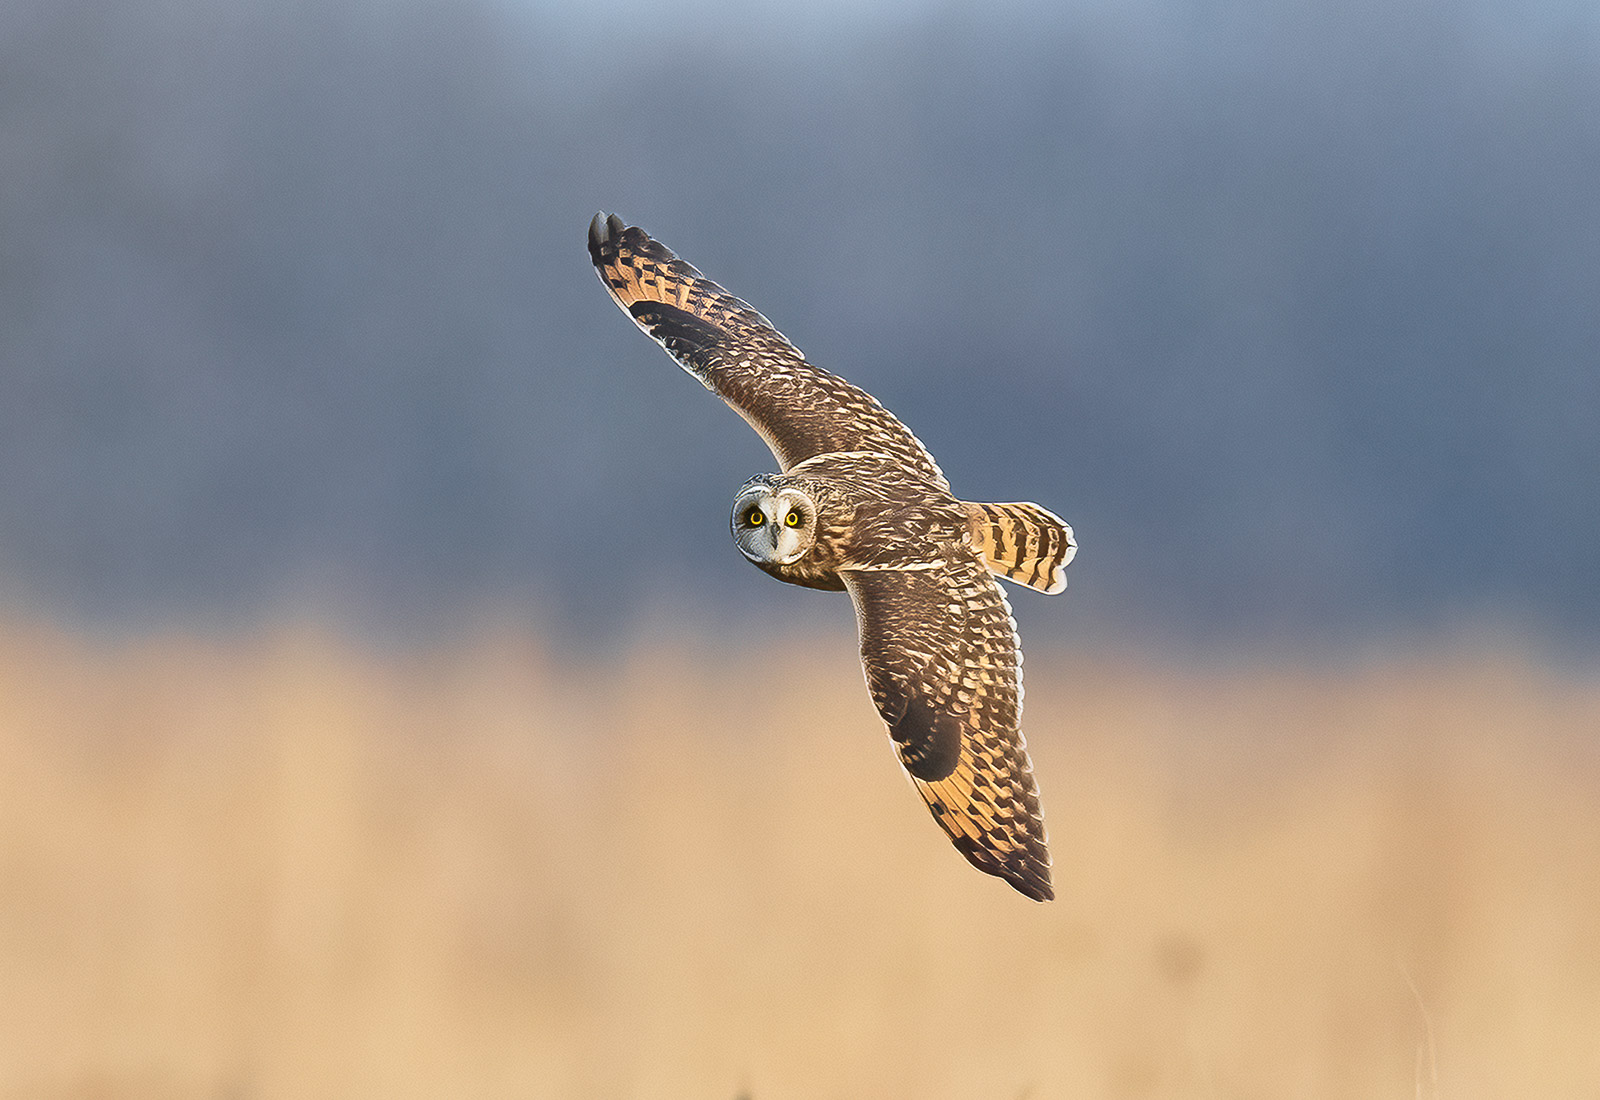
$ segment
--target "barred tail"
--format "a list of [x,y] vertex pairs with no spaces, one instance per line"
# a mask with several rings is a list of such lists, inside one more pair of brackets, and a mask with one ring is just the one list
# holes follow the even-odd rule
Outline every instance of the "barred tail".
[[1071,527],[1047,509],[1030,502],[968,504],[975,546],[983,555],[991,572],[1047,594],[1057,594],[1067,587],[1065,568],[1075,555],[1077,547]]

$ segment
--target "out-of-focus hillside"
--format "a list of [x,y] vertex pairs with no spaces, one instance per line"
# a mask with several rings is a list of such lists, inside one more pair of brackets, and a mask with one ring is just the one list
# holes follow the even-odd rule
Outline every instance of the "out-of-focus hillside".
[[1051,827],[1060,900],[1040,907],[968,868],[941,836],[898,772],[844,639],[736,658],[711,646],[646,647],[576,665],[530,637],[498,636],[424,652],[374,654],[309,628],[223,642],[173,636],[99,643],[13,622],[0,642],[0,1097],[782,1096],[786,1097],[1582,1096],[1600,1085],[1600,949],[1593,931],[1600,893],[1600,684],[1555,677],[1513,656],[1433,655],[1325,670],[1292,667],[1189,670],[1036,648],[1030,655],[1027,727]]
[[1600,639],[1600,218],[1600,8],[1588,0],[1399,0],[1334,5],[1294,0],[826,4],[515,0],[163,0],[8,0],[0,19],[0,608],[141,626],[183,615],[271,618],[285,599],[345,604],[350,617],[408,628],[488,604],[610,641],[659,599],[717,600],[728,613],[781,598],[728,547],[724,521],[737,486],[774,463],[753,433],[672,366],[608,302],[584,254],[584,227],[601,206],[641,225],[773,319],[810,357],[867,389],[913,426],[970,499],[1037,499],[1075,524],[1082,542],[1073,619],[1041,620],[1031,636],[1079,642],[1087,623],[1144,641],[1172,636],[1237,643],[1493,622],[1586,646]]

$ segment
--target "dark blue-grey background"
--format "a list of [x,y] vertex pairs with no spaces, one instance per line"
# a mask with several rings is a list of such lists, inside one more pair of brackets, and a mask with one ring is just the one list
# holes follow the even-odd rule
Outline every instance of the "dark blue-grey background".
[[1493,0],[1221,0],[814,7],[333,0],[23,0],[0,6],[0,601],[83,622],[117,624],[268,617],[287,605],[409,630],[487,612],[603,639],[654,615],[694,614],[696,627],[843,616],[843,605],[776,585],[740,560],[725,532],[727,502],[744,477],[773,465],[757,438],[624,320],[591,273],[583,233],[595,209],[620,211],[762,310],[816,361],[864,385],[913,426],[966,497],[1040,500],[1075,523],[1083,548],[1065,598],[1014,600],[1029,632],[1064,639],[1102,634],[1250,647],[1506,625],[1591,652],[1600,636],[1600,10],[1587,0],[1508,6]]

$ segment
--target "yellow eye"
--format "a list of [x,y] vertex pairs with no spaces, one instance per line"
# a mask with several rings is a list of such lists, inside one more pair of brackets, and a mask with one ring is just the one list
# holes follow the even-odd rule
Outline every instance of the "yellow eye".
[[765,518],[762,512],[757,508],[752,508],[747,515],[746,519],[749,526],[758,527],[762,525]]
[[796,510],[792,510],[787,513],[785,520],[786,526],[793,528],[801,525],[802,519],[800,513]]

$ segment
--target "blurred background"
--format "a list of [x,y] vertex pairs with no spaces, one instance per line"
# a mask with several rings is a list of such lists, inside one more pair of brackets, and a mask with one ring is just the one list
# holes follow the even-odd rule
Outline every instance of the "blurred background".
[[[925,0],[563,5],[532,0],[15,0],[0,18],[0,1096],[547,1095],[551,1096],[1570,1095],[1600,1086],[1600,957],[1589,934],[1600,882],[1600,16],[1587,1],[1107,0],[973,5]],[[775,584],[740,560],[725,531],[733,491],[774,462],[758,439],[621,317],[592,274],[583,232],[596,209],[643,226],[910,423],[967,499],[1036,499],[1072,522],[1083,545],[1062,598],[1013,594],[1029,655],[1028,731],[1053,832],[1060,902],[1031,908],[963,865],[904,787],[860,683],[848,600]],[[747,714],[749,681],[780,684],[789,725]]]
[[402,630],[489,605],[588,636],[624,630],[644,609],[683,600],[717,624],[786,596],[730,553],[723,514],[739,484],[773,463],[759,441],[617,317],[587,264],[583,231],[596,208],[622,212],[770,316],[812,358],[863,385],[914,426],[969,498],[1037,498],[1075,523],[1084,545],[1070,611],[1030,616],[1030,634],[1242,645],[1503,625],[1594,652],[1600,632],[1600,251],[1600,21],[1591,4],[1551,0],[1509,15],[1492,2],[1011,4],[615,5],[255,0],[234,4],[65,2],[6,4],[3,20],[4,286],[0,556],[9,604],[98,623],[257,619],[297,599]]

